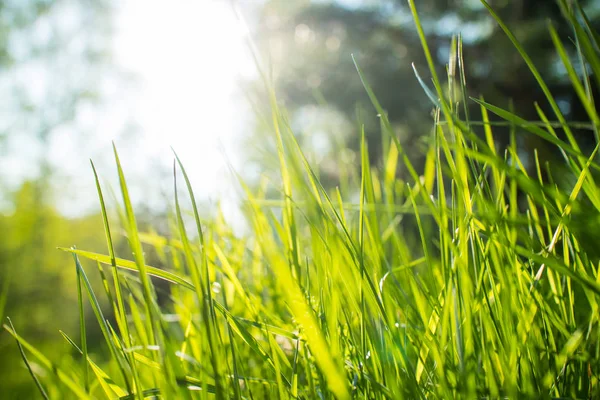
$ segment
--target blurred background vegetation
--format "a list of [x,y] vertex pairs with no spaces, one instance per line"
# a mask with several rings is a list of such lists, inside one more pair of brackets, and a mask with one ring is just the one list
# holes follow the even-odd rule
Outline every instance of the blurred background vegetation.
[[[104,109],[136,90],[135,77],[118,66],[113,51],[120,38],[113,27],[123,4],[106,0],[5,0],[0,5],[0,175],[0,317],[10,316],[17,330],[52,358],[71,350],[57,331],[61,329],[77,337],[75,276],[71,258],[55,248],[70,245],[105,253],[102,223],[97,209],[91,173],[87,185],[80,186],[80,178],[69,179],[69,170],[85,170],[89,164],[69,162],[70,154],[60,152],[61,148],[75,149],[86,158],[110,159],[109,149],[98,145],[93,135],[105,135],[126,144],[128,153],[141,153],[147,175],[137,175],[139,214],[146,226],[157,225],[171,198],[144,195],[144,185],[157,184],[170,190],[169,173],[162,162],[144,154],[144,131],[151,127],[125,124],[118,132],[90,132],[89,110]],[[312,0],[241,0],[224,3],[232,16],[235,9],[246,18],[251,39],[255,40],[263,65],[268,65],[278,94],[290,112],[289,120],[326,184],[335,185],[340,182],[340,164],[359,166],[358,153],[360,125],[364,124],[373,163],[378,165],[385,150],[376,115],[372,111],[350,55],[354,55],[389,116],[400,139],[418,163],[425,135],[432,127],[431,106],[415,78],[411,63],[422,68],[425,63],[405,0]],[[520,57],[478,0],[418,0],[418,6],[441,73],[447,61],[452,34],[463,34],[466,76],[470,96],[482,96],[490,103],[514,110],[524,118],[538,120],[534,102],[547,109],[543,96]],[[568,119],[578,121],[587,119],[553,49],[546,27],[550,20],[564,38],[571,35],[553,0],[493,0],[489,2],[513,29],[550,85]],[[268,105],[257,79],[232,69],[232,79],[239,83],[239,93],[249,100],[257,115],[244,109],[229,118],[255,121],[235,129],[234,165],[244,165],[238,172],[255,184],[258,176],[274,171],[274,145],[266,138],[262,112]],[[13,341],[6,332],[0,332],[0,392],[3,398],[30,398],[35,391]],[[220,38],[190,38],[199,44],[182,50],[191,57],[201,53],[207,63],[232,62],[207,44]],[[523,155],[537,148],[546,162],[557,156],[530,135],[518,144]],[[174,43],[154,43],[140,35],[135,45],[155,49],[156,61],[169,55],[160,51]],[[600,1],[582,1],[593,25],[600,30]],[[189,99],[163,98],[171,107],[190,108]],[[158,31],[167,30],[178,22],[157,20],[151,21]],[[74,201],[88,204],[79,211],[67,212],[64,205]],[[192,104],[194,112],[211,112],[211,103]],[[580,130],[580,139],[594,143],[591,131]],[[190,175],[212,174],[210,170],[189,169]],[[208,129],[200,134],[220,136],[221,131]],[[110,77],[114,90],[107,90],[106,77]],[[475,106],[471,111],[474,119],[479,119]],[[220,50],[225,54],[234,50],[225,47]]]
[[[370,112],[370,104],[349,54],[353,54],[385,110],[404,146],[413,154],[420,154],[422,133],[430,130],[432,119],[427,115],[433,109],[414,76],[412,63],[423,71],[425,59],[405,0],[376,1],[292,2],[271,0],[262,7],[257,32],[261,47],[273,65],[278,92],[292,114],[290,118],[296,133],[303,135],[304,144],[322,152],[323,174],[333,182],[337,182],[335,163],[339,161],[339,142],[355,152],[343,153],[351,163],[356,163],[355,153],[360,137],[356,133],[358,124],[365,125],[372,161],[382,160],[382,143],[377,115]],[[452,35],[461,33],[464,45],[466,79],[470,97],[482,96],[489,102],[505,109],[512,108],[526,120],[540,120],[534,106],[535,101],[550,116],[544,95],[518,53],[479,0],[421,0],[416,3],[420,10],[429,45],[443,77],[448,60]],[[572,37],[569,26],[563,18],[557,2],[541,0],[491,0],[490,4],[514,32],[550,87],[568,121],[588,120],[585,110],[580,106],[548,33],[548,22],[552,22],[562,37]],[[581,1],[596,29],[600,21],[600,3],[595,1]],[[524,152],[536,147],[543,153],[545,146],[537,141],[519,144]],[[473,102],[470,111],[475,120],[480,119],[477,105]],[[594,142],[589,130],[580,134]],[[272,150],[268,149],[258,156],[259,161]],[[504,134],[506,145],[509,134]],[[534,141],[530,134],[526,140]]]
[[[69,197],[68,190],[52,162],[51,142],[64,128],[76,129],[77,114],[84,107],[96,107],[99,103],[99,75],[110,71],[110,58],[108,51],[110,40],[111,12],[107,1],[80,2],[62,1],[9,1],[0,1],[0,85],[2,92],[0,107],[0,277],[3,290],[0,303],[0,317],[10,316],[16,324],[50,354],[57,357],[66,351],[60,339],[59,329],[71,331],[77,326],[71,307],[76,303],[75,280],[66,255],[56,250],[58,243],[71,245],[81,240],[81,246],[91,246],[102,251],[101,220],[97,214],[68,218],[57,211],[57,202]],[[14,343],[3,331],[0,335],[0,393],[3,398],[31,398],[35,395]],[[82,146],[87,140],[83,134],[74,137]]]

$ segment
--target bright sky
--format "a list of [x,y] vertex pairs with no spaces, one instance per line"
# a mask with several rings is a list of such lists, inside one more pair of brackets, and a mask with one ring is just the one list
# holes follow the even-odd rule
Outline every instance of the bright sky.
[[[135,107],[136,118],[141,128],[138,145],[140,152],[170,168],[172,160],[171,146],[177,151],[200,194],[215,199],[215,192],[224,190],[222,183],[228,172],[226,155],[231,159],[236,138],[247,118],[242,111],[244,106],[236,84],[238,77],[252,75],[253,65],[244,43],[246,31],[227,1],[211,0],[128,0],[124,4],[117,23],[118,31],[115,41],[115,55],[119,64],[139,75],[142,83]],[[123,149],[124,156],[131,149]]]
[[118,63],[138,74],[142,80],[140,95],[137,101],[137,117],[142,127],[143,149],[150,152],[166,153],[166,159],[171,159],[169,146],[173,146],[185,161],[189,169],[204,175],[204,185],[213,186],[217,179],[216,172],[225,163],[218,149],[221,142],[225,145],[230,144],[242,117],[236,108],[241,104],[236,98],[236,80],[241,74],[251,74],[252,65],[244,44],[245,31],[226,2],[215,0],[130,0],[125,3],[118,19],[115,52]]
[[[78,117],[94,124],[95,137],[89,138],[102,153],[71,152],[72,156],[63,157],[71,132],[55,140],[56,154],[75,176],[79,189],[70,202],[57,198],[60,211],[73,215],[88,210],[97,208],[93,179],[87,159],[92,158],[101,165],[101,174],[118,190],[109,142],[115,139],[132,192],[133,199],[156,205],[165,205],[158,190],[163,188],[172,200],[172,146],[179,154],[193,183],[197,197],[212,200],[231,194],[231,182],[225,155],[235,164],[236,159],[235,148],[237,138],[249,120],[244,101],[237,87],[238,77],[253,75],[254,68],[244,41],[245,30],[228,2],[216,0],[129,0],[122,3],[116,22],[116,32],[113,51],[117,65],[134,73],[140,79],[132,85],[134,89],[116,86],[110,80],[105,86],[110,105],[103,117],[98,118],[97,111],[93,110]],[[130,137],[120,135],[128,123],[138,127],[135,134]]]

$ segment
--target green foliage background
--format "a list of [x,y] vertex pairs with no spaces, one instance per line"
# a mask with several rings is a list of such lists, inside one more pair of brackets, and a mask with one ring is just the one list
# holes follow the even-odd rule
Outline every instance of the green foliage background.
[[[39,187],[35,182],[26,182],[14,195],[14,210],[9,216],[0,216],[0,230],[3,234],[0,244],[0,278],[3,285],[4,307],[0,311],[4,320],[6,316],[11,316],[15,327],[40,345],[40,349],[58,360],[71,352],[58,331],[76,332],[77,326],[76,294],[74,290],[75,280],[70,257],[56,249],[59,244],[70,243],[101,250],[104,243],[96,228],[103,222],[99,214],[76,219],[67,219],[56,212],[51,205],[40,202]],[[31,398],[36,396],[29,377],[14,342],[10,336],[2,334],[0,338],[0,351],[2,355],[0,365],[0,393],[10,393],[10,398]]]

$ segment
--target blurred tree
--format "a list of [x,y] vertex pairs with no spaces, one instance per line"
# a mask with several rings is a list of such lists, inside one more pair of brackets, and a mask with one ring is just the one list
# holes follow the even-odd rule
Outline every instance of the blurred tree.
[[[16,329],[28,339],[53,355],[71,351],[57,330],[63,329],[77,338],[76,295],[75,277],[72,258],[55,249],[59,245],[69,246],[76,243],[80,246],[104,251],[101,219],[98,215],[72,220],[60,216],[53,207],[53,171],[49,159],[50,143],[61,127],[74,121],[82,107],[96,104],[101,96],[101,76],[110,66],[112,0],[79,1],[71,0],[2,0],[0,4],[0,87],[4,95],[0,100],[0,251],[0,288],[5,286],[9,278],[8,294],[2,316],[10,316]],[[3,329],[0,333],[0,398],[29,399],[38,395],[20,357],[14,341]]]
[[[66,246],[76,243],[81,247],[99,252],[105,251],[105,244],[102,234],[102,221],[100,215],[96,215],[74,219],[66,219],[55,211],[50,205],[40,202],[37,196],[39,192],[38,181],[24,183],[13,196],[15,208],[10,215],[0,215],[0,228],[3,234],[0,244],[0,283],[9,279],[8,296],[3,315],[10,317],[17,330],[32,343],[55,357],[54,361],[59,362],[61,354],[68,354],[72,350],[59,333],[59,329],[77,338],[78,328],[76,283],[72,256],[56,249],[58,243]],[[14,339],[3,330],[0,334],[0,377],[0,393],[11,395],[6,398],[27,399],[37,396],[35,388],[18,352]],[[88,308],[92,335],[94,334],[93,314]],[[91,345],[96,349],[101,340],[91,341]],[[92,272],[91,276],[95,279],[97,274]]]
[[[266,1],[258,20],[256,35],[261,50],[268,55],[266,63],[273,66],[273,76],[278,94],[291,112],[290,119],[302,142],[310,142],[307,137],[327,131],[321,127],[333,115],[342,115],[346,120],[357,121],[357,109],[367,111],[358,113],[358,121],[365,124],[372,162],[379,162],[383,148],[377,118],[363,88],[350,55],[353,54],[397,131],[398,136],[410,154],[418,154],[419,140],[431,127],[430,113],[432,106],[415,78],[411,63],[427,78],[427,67],[406,0],[370,1],[366,0],[310,1],[291,2],[280,0]],[[448,61],[451,36],[461,32],[464,44],[466,76],[470,96],[483,95],[489,102],[507,108],[510,99],[516,112],[525,118],[539,120],[532,103],[537,100],[545,110],[547,103],[528,69],[508,39],[478,0],[420,0],[416,3],[433,54],[439,66],[439,74],[445,75],[444,66]],[[550,0],[498,0],[489,2],[513,31],[549,83],[568,119],[588,119],[575,96],[552,44],[547,27],[548,20],[552,21],[562,38],[567,39],[572,32],[561,14],[557,2]],[[344,141],[351,149],[357,150],[360,134],[351,126],[345,128]],[[597,2],[582,0],[594,25],[600,24]],[[327,112],[316,116],[314,104],[327,104]],[[543,145],[532,138],[532,143],[520,143],[526,150]],[[325,173],[335,182],[336,168],[325,168]],[[324,160],[333,157],[337,147],[328,146],[329,155]],[[471,115],[480,116],[478,109],[473,103]],[[505,134],[496,137],[501,141],[509,136]],[[507,133],[497,128],[496,133]]]
[[102,74],[106,74],[110,66],[112,0],[86,1],[61,0],[57,1],[37,0],[5,0],[0,3],[0,87],[6,95],[0,99],[0,166],[5,166],[0,173],[0,183],[11,182],[14,189],[23,178],[29,179],[35,177],[48,181],[50,172],[48,146],[53,136],[59,134],[60,127],[76,119],[78,112],[87,106],[97,104],[101,97]]

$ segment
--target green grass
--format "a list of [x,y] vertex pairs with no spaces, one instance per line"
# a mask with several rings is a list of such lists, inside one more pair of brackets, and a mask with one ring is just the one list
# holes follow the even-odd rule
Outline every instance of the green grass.
[[[322,187],[317,167],[308,162],[271,87],[265,82],[270,96],[272,131],[277,143],[281,182],[251,190],[241,182],[246,194],[244,208],[250,232],[240,237],[220,216],[202,221],[187,174],[178,157],[174,165],[175,209],[168,237],[139,232],[120,161],[115,149],[123,204],[118,210],[131,250],[130,260],[116,257],[103,191],[94,168],[108,248],[106,255],[72,248],[78,285],[80,320],[79,342],[62,333],[74,351],[58,363],[48,359],[8,324],[4,328],[15,337],[40,393],[49,398],[105,398],[140,399],[148,397],[193,399],[332,398],[342,399],[495,398],[594,398],[600,394],[600,344],[598,319],[600,286],[598,243],[588,238],[600,229],[600,190],[595,182],[600,166],[596,161],[598,148],[582,150],[545,83],[516,38],[488,7],[540,84],[555,115],[547,116],[538,108],[542,123],[525,121],[516,114],[472,97],[481,107],[481,120],[472,120],[462,102],[467,93],[460,36],[452,42],[446,86],[437,75],[414,4],[409,2],[429,65],[429,71],[414,70],[437,111],[422,172],[412,164],[357,63],[358,76],[381,119],[381,129],[390,144],[381,168],[372,167],[363,133],[360,167],[344,171],[343,190]],[[578,6],[560,5],[573,27],[571,42],[559,37],[551,24],[548,29],[575,90],[590,115],[590,133],[598,137],[599,121],[589,87],[600,84],[599,36],[591,31]],[[513,139],[518,134],[535,134],[562,152],[560,177],[534,153],[524,160]],[[106,355],[90,354],[85,312],[93,312],[105,341]],[[512,144],[505,150],[496,148],[489,113],[497,114],[511,126]],[[94,293],[88,277],[98,266],[106,293]],[[147,265],[144,252],[154,252],[168,268],[160,269]],[[112,309],[103,311],[97,296],[106,296]],[[280,192],[280,198],[266,197],[269,188]],[[399,167],[405,172],[406,180],[397,179]],[[564,128],[564,138],[558,135],[557,127]]]

